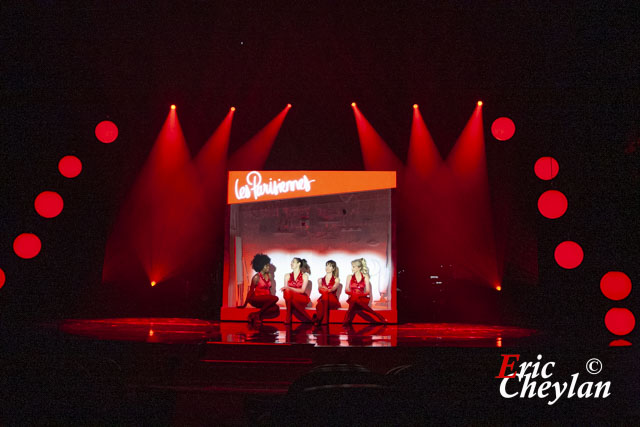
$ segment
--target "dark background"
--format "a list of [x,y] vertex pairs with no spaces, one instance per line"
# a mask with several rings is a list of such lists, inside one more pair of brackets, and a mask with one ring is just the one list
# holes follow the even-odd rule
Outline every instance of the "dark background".
[[[518,251],[509,258],[501,296],[483,296],[500,312],[488,320],[539,325],[568,332],[606,333],[602,320],[609,306],[637,307],[637,291],[620,304],[611,303],[599,292],[599,279],[608,270],[622,270],[638,285],[640,277],[638,265],[640,175],[638,6],[614,8],[587,1],[578,8],[556,7],[544,2],[521,2],[488,8],[470,3],[398,2],[382,7],[370,2],[319,3],[314,6],[265,2],[136,2],[132,4],[84,3],[78,8],[52,1],[26,5],[9,3],[2,11],[2,96],[0,266],[8,276],[0,295],[0,311],[7,317],[47,319],[79,315],[119,315],[127,295],[105,295],[100,283],[104,247],[119,208],[149,152],[171,104],[175,104],[191,152],[195,155],[232,105],[237,108],[231,136],[232,153],[289,103],[293,104],[267,162],[266,169],[363,169],[363,164],[350,102],[354,101],[399,158],[406,160],[411,124],[411,105],[417,103],[443,158],[447,155],[478,101],[483,99],[489,175],[494,203],[508,206],[512,247],[538,251],[538,284],[521,278]],[[209,295],[180,307],[181,313],[163,311],[161,303],[129,308],[131,315],[169,314],[215,316],[218,259],[212,259]],[[563,190],[569,200],[569,212],[556,221],[545,220],[537,213],[536,200],[545,189]],[[583,264],[577,270],[562,270],[553,261],[553,248],[565,239],[578,241],[586,252]],[[66,207],[58,218],[46,220],[33,210],[34,196],[47,189],[60,192]],[[24,231],[39,234],[45,248],[34,260],[21,260],[12,251],[13,238]],[[544,183],[533,175],[533,162],[542,155],[553,155],[560,163],[559,177]],[[513,140],[496,142],[489,131],[493,119],[502,116],[513,118],[517,128]],[[74,180],[62,178],[56,168],[60,156],[75,153],[83,162],[83,173]],[[112,119],[121,133],[114,144],[98,144],[93,133],[97,122]],[[400,284],[406,302],[422,292],[412,281]],[[407,320],[465,320],[424,318],[407,308]],[[420,266],[400,266],[411,272]]]

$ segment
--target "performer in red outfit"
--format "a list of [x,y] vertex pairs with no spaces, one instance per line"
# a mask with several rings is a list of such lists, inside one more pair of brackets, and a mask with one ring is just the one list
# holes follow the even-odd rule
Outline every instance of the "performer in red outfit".
[[318,288],[321,295],[316,304],[316,313],[314,316],[314,323],[317,325],[323,324],[328,324],[329,318],[329,310],[336,310],[341,306],[335,292],[339,289],[340,282],[339,277],[339,271],[336,262],[332,260],[326,262],[325,267],[326,275],[318,280]]
[[361,258],[351,262],[353,274],[348,276],[346,281],[347,287],[345,292],[350,296],[348,300],[349,308],[343,324],[346,326],[351,324],[356,314],[360,314],[364,311],[377,318],[380,323],[387,323],[383,316],[373,310],[369,305],[371,289],[370,284],[368,270],[365,259]]
[[277,305],[278,297],[271,294],[271,284],[270,264],[271,260],[267,255],[261,254],[256,254],[252,261],[252,266],[256,273],[252,279],[250,288],[244,304],[239,308],[244,308],[248,304],[261,309],[257,312],[254,312],[249,315],[249,322],[262,321],[263,319],[276,318],[281,311]]
[[285,274],[284,278],[285,286],[281,289],[283,292],[287,310],[285,324],[290,324],[292,320],[292,315],[295,310],[305,321],[309,322],[313,321],[307,313],[305,309],[310,300],[306,292],[309,279],[310,269],[306,260],[295,257],[291,262],[291,267],[293,271],[291,273]]

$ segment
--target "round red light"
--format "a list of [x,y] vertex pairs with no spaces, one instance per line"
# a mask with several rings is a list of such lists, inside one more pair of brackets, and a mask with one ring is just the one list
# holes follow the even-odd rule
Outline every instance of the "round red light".
[[625,273],[617,271],[610,271],[603,276],[600,282],[600,287],[602,292],[607,298],[618,301],[624,299],[630,294],[632,286],[631,280]]
[[630,310],[623,308],[611,308],[605,316],[605,325],[610,332],[616,335],[627,335],[635,328],[635,318]]
[[58,168],[62,175],[67,178],[74,178],[78,176],[82,170],[82,163],[77,157],[70,155],[64,157],[59,161]]
[[506,117],[500,117],[494,121],[491,127],[492,134],[497,140],[504,141],[508,140],[514,136],[515,130],[515,126],[514,122],[510,119]]
[[60,214],[63,208],[63,200],[61,196],[57,193],[52,191],[44,191],[37,196],[34,203],[37,213],[46,218],[51,218],[55,217]]
[[172,109],[170,110],[175,110],[176,109],[176,105],[172,104],[170,108]]
[[559,171],[559,166],[557,161],[552,157],[542,157],[537,160],[534,166],[534,171],[537,177],[543,180],[550,180],[556,177]]
[[562,216],[566,212],[568,205],[567,199],[562,192],[555,190],[548,190],[539,197],[538,204],[538,208],[541,214],[547,218],[552,219],[556,219]]
[[554,254],[556,262],[562,267],[566,269],[573,269],[577,267],[582,263],[584,256],[581,246],[572,241],[566,241],[559,244],[556,248]]
[[113,122],[109,121],[102,121],[97,125],[95,130],[95,134],[98,140],[104,143],[110,143],[116,140],[118,136],[118,128]]
[[352,102],[351,105],[352,107],[356,107],[356,103],[354,102]]
[[33,258],[38,255],[41,249],[41,242],[39,238],[35,235],[30,233],[24,233],[16,237],[13,244],[14,251],[16,255],[24,259],[29,259]]
[[2,288],[4,286],[6,278],[5,275],[4,271],[1,268],[0,270],[0,288]]

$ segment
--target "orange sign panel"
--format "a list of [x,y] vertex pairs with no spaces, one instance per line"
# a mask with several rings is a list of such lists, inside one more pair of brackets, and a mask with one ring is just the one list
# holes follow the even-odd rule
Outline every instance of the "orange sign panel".
[[228,204],[235,204],[306,197],[396,188],[396,171],[230,171],[228,185]]

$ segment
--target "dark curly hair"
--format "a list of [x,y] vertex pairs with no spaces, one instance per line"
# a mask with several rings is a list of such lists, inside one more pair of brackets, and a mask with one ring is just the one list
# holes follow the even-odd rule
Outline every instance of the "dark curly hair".
[[271,258],[265,254],[263,254],[259,253],[254,256],[252,261],[251,263],[254,270],[254,271],[259,272],[265,267],[263,266],[270,264],[271,260]]

